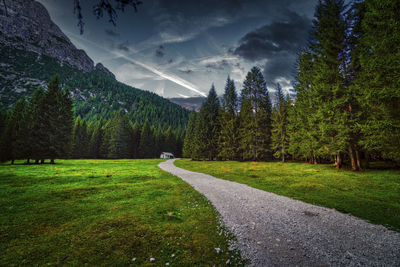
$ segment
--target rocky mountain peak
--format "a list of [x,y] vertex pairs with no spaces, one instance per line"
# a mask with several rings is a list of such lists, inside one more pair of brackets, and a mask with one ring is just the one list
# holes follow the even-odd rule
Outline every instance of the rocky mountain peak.
[[[41,3],[33,0],[4,0],[7,9],[5,9],[3,2],[0,2],[0,44],[37,53],[46,55],[59,60],[61,64],[67,63],[85,72],[93,71],[95,68],[93,61],[84,51],[76,48],[69,39],[51,19],[47,10]],[[98,69],[100,69],[113,77],[112,73],[102,65]]]

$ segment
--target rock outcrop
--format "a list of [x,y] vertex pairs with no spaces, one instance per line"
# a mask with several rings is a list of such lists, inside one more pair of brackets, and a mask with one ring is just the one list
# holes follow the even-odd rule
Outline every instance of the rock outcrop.
[[[41,3],[33,0],[7,0],[0,2],[0,44],[38,53],[46,55],[57,59],[62,64],[67,63],[85,72],[89,72],[95,69],[93,61],[84,51],[76,48],[69,39],[51,19],[47,10]],[[102,65],[98,69],[102,70],[108,74],[114,77],[112,73]]]

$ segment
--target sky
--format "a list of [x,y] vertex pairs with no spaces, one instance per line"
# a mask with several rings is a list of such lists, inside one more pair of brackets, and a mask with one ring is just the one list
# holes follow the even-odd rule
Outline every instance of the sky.
[[122,12],[118,12],[117,25],[110,24],[106,16],[98,20],[91,12],[96,0],[82,0],[82,11],[85,27],[82,36],[77,25],[77,20],[73,13],[73,0],[38,0],[47,8],[52,19],[79,49],[83,49],[96,63],[100,62],[116,75],[118,80],[134,87],[154,92],[164,97],[181,97],[206,96],[213,83],[218,94],[222,95],[228,74],[234,81],[239,93],[247,73],[254,65],[260,67],[266,80],[269,91],[273,92],[278,82],[285,91],[289,91],[294,76],[297,54],[306,44],[311,27],[315,6],[318,0],[161,0],[142,0],[143,4],[138,7],[138,13],[129,8]]

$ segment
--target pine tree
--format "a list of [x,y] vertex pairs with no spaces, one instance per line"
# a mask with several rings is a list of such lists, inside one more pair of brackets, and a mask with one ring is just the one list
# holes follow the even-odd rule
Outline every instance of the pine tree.
[[27,159],[28,165],[30,162],[31,151],[30,146],[31,146],[30,141],[30,135],[32,123],[29,112],[28,104],[27,104],[24,95],[19,101],[23,102],[23,109],[18,119],[15,123],[17,124],[17,130],[15,139],[15,157],[18,159]]
[[369,0],[365,2],[365,11],[361,23],[361,30],[362,34],[359,41],[360,49],[359,53],[360,69],[355,84],[361,93],[360,98],[360,103],[367,119],[362,120],[360,127],[363,137],[360,143],[367,150],[388,159],[395,160],[400,165],[400,83],[400,48],[398,44],[400,43],[400,27],[399,2],[387,0]]
[[175,139],[176,137],[175,144],[176,144],[174,153],[175,157],[182,157],[182,153],[184,140],[184,136],[185,134],[183,128],[179,125],[177,129],[175,131]]
[[67,152],[71,136],[72,122],[72,103],[69,97],[69,91],[68,89],[64,91],[60,89],[59,75],[55,75],[50,81],[48,85],[48,89],[45,93],[43,102],[45,109],[45,111],[43,115],[46,128],[46,135],[44,136],[44,140],[47,145],[45,156],[45,158],[50,158],[50,163],[54,165],[54,159],[58,157],[65,157]]
[[17,142],[19,137],[20,123],[23,119],[24,114],[25,110],[25,105],[26,105],[24,96],[16,102],[13,108],[12,112],[10,112],[7,121],[5,129],[3,135],[1,139],[2,147],[2,161],[11,160],[11,164],[14,164],[14,160],[19,156],[17,149]]
[[280,84],[278,82],[276,90],[276,104],[273,110],[272,115],[272,137],[271,135],[272,143],[272,148],[274,152],[275,150],[274,156],[277,158],[281,158],[281,162],[285,162],[285,155],[287,154],[288,146],[288,134],[287,130],[288,122],[288,111],[290,103],[290,98],[285,99],[285,97],[282,91]]
[[72,157],[75,158],[82,158],[83,156],[82,146],[85,138],[86,138],[85,131],[86,133],[86,129],[83,129],[83,120],[82,120],[79,115],[75,120],[73,130],[73,138],[72,153]]
[[221,113],[220,118],[221,129],[219,137],[219,156],[223,159],[233,160],[236,159],[238,151],[238,119],[237,115],[238,107],[238,98],[233,80],[228,77],[225,88]]
[[43,114],[47,112],[46,109],[46,105],[44,101],[45,93],[40,86],[33,94],[29,102],[28,107],[32,125],[31,126],[31,133],[29,137],[30,148],[31,152],[31,156],[35,161],[36,164],[39,163],[39,160],[44,159],[46,151],[46,143],[45,136],[47,135],[46,120]]
[[131,128],[129,120],[125,114],[121,112],[116,112],[111,120],[111,125],[110,123],[111,130],[110,139],[108,149],[108,158],[129,158],[131,154],[131,139],[132,135]]
[[267,87],[263,76],[260,69],[257,67],[253,67],[246,77],[241,95],[241,100],[242,102],[240,114],[240,147],[243,159],[258,160],[266,160],[269,156],[271,140],[271,104]]
[[100,152],[101,146],[103,139],[103,129],[104,123],[102,119],[101,119],[96,123],[95,123],[94,127],[90,140],[89,144],[90,158],[100,158],[101,156]]
[[163,151],[169,151],[165,146],[165,139],[164,132],[161,126],[162,125],[157,125],[154,130],[154,152],[153,156],[156,157],[158,157],[161,153]]
[[314,62],[313,56],[310,51],[305,51],[300,54],[298,62],[298,71],[296,77],[295,92],[296,90],[296,99],[294,107],[289,111],[289,125],[288,129],[289,133],[289,152],[298,159],[304,159],[312,163],[315,163],[317,158],[317,152],[319,148],[320,139],[321,135],[319,125],[315,111],[318,108],[317,97],[313,95],[316,91],[312,88],[314,80],[314,73],[315,71],[313,62]]
[[59,111],[58,131],[58,135],[57,140],[60,144],[58,154],[61,157],[66,157],[70,154],[72,147],[72,136],[74,119],[73,106],[72,100],[70,96],[70,90],[67,86],[59,95],[60,99],[59,103],[61,104]]
[[164,143],[164,148],[163,150],[167,152],[175,153],[176,151],[176,140],[171,126],[170,125],[166,131],[165,131],[163,135]]
[[349,95],[346,91],[344,76],[342,72],[345,67],[345,59],[344,55],[347,24],[344,17],[345,7],[343,0],[328,0],[318,3],[314,23],[312,52],[314,57],[314,65],[315,73],[313,84],[311,88],[313,97],[318,104],[316,105],[315,116],[318,123],[321,137],[319,147],[317,154],[322,157],[329,158],[335,156],[339,158],[336,162],[340,162],[341,153],[348,151],[353,159],[352,146],[349,142],[349,136],[350,132],[349,123]]
[[197,113],[193,112],[190,113],[188,124],[185,135],[183,149],[182,153],[184,158],[192,158],[192,154],[194,149],[195,135],[195,129],[196,125]]
[[150,127],[149,121],[146,121],[143,126],[141,132],[139,148],[139,157],[142,158],[149,158],[153,157],[153,150],[154,142],[153,135],[152,131]]
[[219,100],[216,93],[214,85],[212,85],[207,98],[203,104],[201,108],[200,112],[196,121],[195,134],[195,143],[193,151],[193,157],[196,159],[205,159],[212,160],[216,158],[218,154],[218,142],[220,129],[219,118],[219,113],[220,105]]
[[140,142],[141,128],[138,122],[135,122],[133,126],[132,133],[132,151],[131,149],[132,157],[134,158],[138,158],[139,156],[139,148]]

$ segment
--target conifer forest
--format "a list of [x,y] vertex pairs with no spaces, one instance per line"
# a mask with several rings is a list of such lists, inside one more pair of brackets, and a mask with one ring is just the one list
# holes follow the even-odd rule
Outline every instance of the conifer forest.
[[[190,115],[183,150],[183,156],[198,160],[246,160],[263,161],[277,158],[282,161],[291,160],[303,160],[313,164],[334,162],[337,168],[347,166],[353,170],[367,169],[369,160],[385,160],[400,164],[400,51],[399,13],[397,1],[369,1],[353,3],[349,8],[344,1],[323,1],[318,4],[309,39],[308,46],[299,53],[293,96],[284,93],[278,83],[275,89],[275,95],[270,95],[260,69],[255,66],[247,75],[239,96],[233,82],[228,76],[223,97],[219,100],[213,87],[199,113]],[[383,6],[392,6],[386,10]]]

